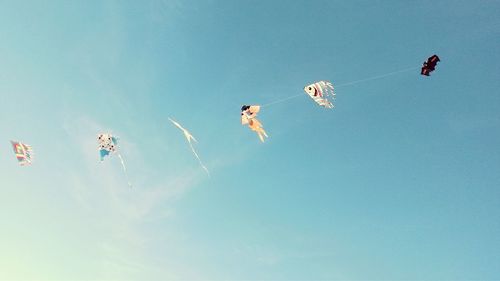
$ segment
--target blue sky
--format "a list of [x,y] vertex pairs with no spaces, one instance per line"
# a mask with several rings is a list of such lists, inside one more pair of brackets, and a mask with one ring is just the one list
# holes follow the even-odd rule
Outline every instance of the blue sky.
[[[0,226],[0,280],[456,280],[500,280],[500,110],[500,52],[500,1],[152,1],[2,1],[0,12],[0,153]],[[271,138],[262,145],[254,133],[239,124],[239,110],[242,104],[266,104],[302,93],[303,86],[319,80],[328,80],[338,86],[335,110],[321,109],[305,95],[263,108],[259,117]],[[135,188],[129,189],[117,157],[99,163],[95,137],[101,132],[110,132],[120,137],[121,151]],[[12,138],[33,145],[37,158],[31,167],[19,167],[8,143]],[[180,122],[198,139],[197,150],[212,174],[208,177],[197,163],[180,131],[168,122],[168,116]],[[435,52],[442,60],[431,77],[420,77],[418,66]],[[366,81],[359,81],[411,67],[418,69]]]

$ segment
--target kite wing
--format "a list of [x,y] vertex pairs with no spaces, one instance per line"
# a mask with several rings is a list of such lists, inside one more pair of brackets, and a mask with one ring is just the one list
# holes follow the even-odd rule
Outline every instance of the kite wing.
[[303,89],[317,104],[326,108],[333,108],[334,106],[332,102],[335,98],[335,94],[333,85],[327,81],[321,81],[308,85]]
[[21,142],[11,141],[16,157],[20,165],[23,166],[29,165],[32,163],[33,155],[33,151],[31,146],[23,143]]

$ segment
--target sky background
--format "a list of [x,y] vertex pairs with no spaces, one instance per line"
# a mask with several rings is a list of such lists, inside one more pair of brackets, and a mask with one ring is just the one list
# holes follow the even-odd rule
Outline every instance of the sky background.
[[[0,1],[0,280],[428,280],[500,280],[500,94],[500,0],[415,1],[309,1],[208,1]],[[259,116],[270,137],[264,144],[239,121],[241,104],[265,104],[296,95],[300,96],[263,108]],[[134,187],[129,189],[117,156],[99,163],[96,136],[103,131],[120,136],[120,149]],[[304,85],[325,79],[338,86],[335,110],[322,109],[303,93]],[[168,122],[168,116],[178,121],[199,140],[196,148],[212,174],[209,178],[197,163],[180,131]],[[21,140],[33,146],[36,156],[33,166],[19,167],[9,140]],[[442,58],[432,77],[420,76],[419,65],[434,53]],[[371,80],[359,81],[411,67],[417,69]]]

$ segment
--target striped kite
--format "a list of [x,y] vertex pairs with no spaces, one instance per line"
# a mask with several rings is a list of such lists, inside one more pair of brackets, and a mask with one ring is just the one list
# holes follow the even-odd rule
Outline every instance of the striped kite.
[[33,150],[31,146],[23,143],[21,142],[11,141],[16,157],[18,161],[21,166],[31,165],[33,158]]

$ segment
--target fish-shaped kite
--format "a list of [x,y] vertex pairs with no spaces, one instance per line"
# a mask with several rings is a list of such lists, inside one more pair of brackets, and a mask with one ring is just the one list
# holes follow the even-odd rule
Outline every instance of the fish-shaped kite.
[[304,91],[318,104],[326,108],[333,108],[334,106],[332,102],[335,98],[334,88],[331,82],[325,81],[320,81],[315,83],[308,85],[304,87]]

